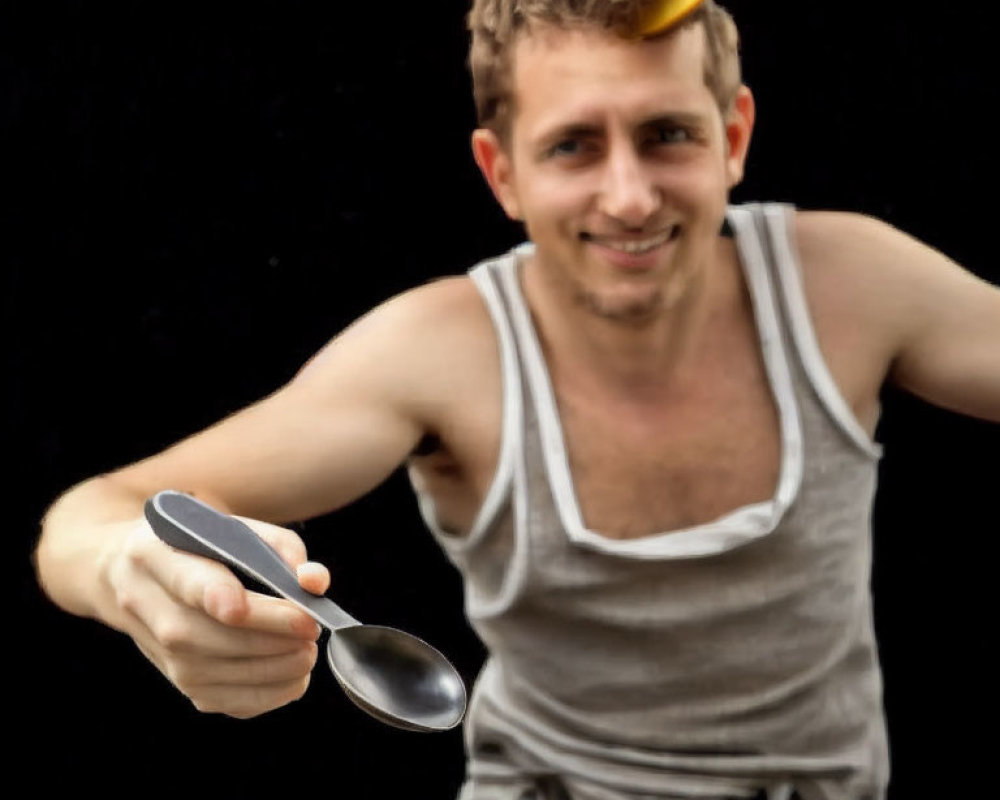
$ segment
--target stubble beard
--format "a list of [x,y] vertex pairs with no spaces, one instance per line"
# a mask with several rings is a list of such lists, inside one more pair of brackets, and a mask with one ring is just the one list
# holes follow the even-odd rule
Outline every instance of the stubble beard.
[[578,285],[575,289],[575,304],[591,315],[610,322],[632,326],[639,326],[654,319],[665,306],[665,291],[660,287],[650,287],[644,294],[625,297],[611,297],[587,289]]
[[672,267],[673,272],[667,282],[643,287],[631,286],[624,291],[601,292],[592,290],[581,283],[574,285],[574,299],[577,306],[595,317],[618,324],[640,327],[655,320],[678,306],[695,287],[698,272],[693,265],[675,261]]

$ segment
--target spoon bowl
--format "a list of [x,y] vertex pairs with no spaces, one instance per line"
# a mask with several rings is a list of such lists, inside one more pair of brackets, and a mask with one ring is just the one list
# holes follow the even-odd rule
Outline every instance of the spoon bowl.
[[[466,701],[464,685],[444,656],[421,640],[394,628],[372,625],[361,625],[340,629],[330,636],[327,645],[327,660],[333,674],[352,701],[384,722],[413,730],[447,730],[460,723]],[[393,719],[386,719],[384,711],[387,707],[393,709]]]

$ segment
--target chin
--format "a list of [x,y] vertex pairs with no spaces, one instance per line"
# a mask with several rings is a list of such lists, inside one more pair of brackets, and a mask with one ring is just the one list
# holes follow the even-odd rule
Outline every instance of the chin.
[[579,288],[576,298],[578,305],[591,314],[600,318],[615,322],[631,324],[641,324],[654,318],[664,308],[664,297],[661,288],[644,288],[639,291],[637,287],[633,290],[597,292]]

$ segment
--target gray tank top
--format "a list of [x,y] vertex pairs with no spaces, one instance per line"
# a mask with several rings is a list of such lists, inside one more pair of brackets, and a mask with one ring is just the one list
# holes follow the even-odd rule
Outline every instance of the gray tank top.
[[880,450],[859,425],[824,364],[808,315],[790,228],[793,210],[783,205],[731,206],[728,214],[751,297],[767,375],[779,412],[783,463],[772,500],[743,507],[703,525],[632,540],[611,540],[585,528],[577,501],[552,386],[518,279],[518,263],[531,253],[530,243],[470,270],[495,323],[503,370],[503,431],[496,475],[470,532],[460,538],[442,530],[430,497],[417,492],[423,518],[465,579],[466,614],[490,653],[476,684],[465,728],[470,778],[499,780],[552,773],[626,796],[743,796],[763,786],[790,781],[806,800],[883,798],[888,780],[888,752],[870,594],[870,517]]

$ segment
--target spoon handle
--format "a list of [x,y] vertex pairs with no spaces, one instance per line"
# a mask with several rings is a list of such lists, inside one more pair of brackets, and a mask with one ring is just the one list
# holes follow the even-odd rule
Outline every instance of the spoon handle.
[[190,496],[176,491],[162,491],[147,500],[144,506],[144,513],[155,534],[166,543],[180,550],[203,556],[235,568],[273,589],[278,594],[296,604],[327,628],[334,630],[361,624],[328,598],[311,594],[300,586],[295,574],[277,552],[240,520],[220,512]]

